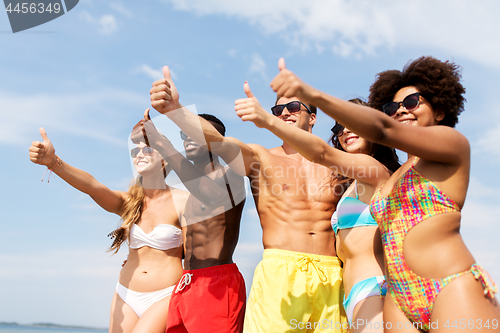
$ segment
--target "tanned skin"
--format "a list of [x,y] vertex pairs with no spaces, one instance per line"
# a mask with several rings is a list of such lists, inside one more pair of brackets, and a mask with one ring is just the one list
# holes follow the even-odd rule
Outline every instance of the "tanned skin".
[[[244,196],[244,186],[242,178],[220,164],[217,157],[208,153],[205,147],[199,146],[192,151],[187,152],[187,158],[191,160],[195,166],[207,174],[222,191],[221,196],[225,196],[225,205],[219,205],[215,204],[207,205],[208,200],[200,200],[192,194],[187,200],[184,217],[187,226],[183,227],[185,235],[185,258],[184,263],[185,269],[196,269],[233,263],[232,257],[239,238],[240,223],[245,200],[236,200],[236,193],[231,192],[232,202],[227,200],[226,180],[233,186],[233,190],[240,190]],[[194,144],[189,137],[184,142],[185,146]],[[240,202],[232,207],[232,203]],[[212,191],[211,197],[215,196]],[[215,127],[217,124],[212,123]]]
[[[239,238],[240,222],[245,200],[245,194],[243,178],[220,164],[218,157],[210,153],[205,146],[199,146],[188,137],[183,141],[187,159],[175,149],[168,139],[160,134],[149,119],[148,110],[146,110],[145,118],[136,125],[132,134],[132,140],[141,141],[147,139],[149,145],[158,151],[187,187],[190,193],[183,211],[182,227],[184,238],[184,251],[185,255],[184,266],[185,270],[199,269],[208,267],[233,263],[232,257]],[[209,122],[210,126],[216,131],[217,123]]]
[[[332,172],[329,168],[310,162],[285,143],[278,147],[269,150],[259,145],[244,143],[234,138],[224,137],[208,122],[196,116],[179,103],[179,94],[171,79],[168,67],[164,67],[164,78],[153,83],[151,94],[152,106],[161,113],[165,114],[196,142],[208,142],[212,153],[218,155],[231,166],[233,171],[241,176],[248,176],[263,231],[263,244],[265,249],[277,249],[331,256],[336,256],[335,239],[330,220],[342,193],[341,189],[332,179]],[[298,113],[291,114],[285,109],[280,119],[294,126],[310,132],[316,120],[316,115],[308,113],[304,108]],[[277,104],[285,104],[298,98],[281,98]],[[248,99],[236,101],[237,107],[246,103]]]

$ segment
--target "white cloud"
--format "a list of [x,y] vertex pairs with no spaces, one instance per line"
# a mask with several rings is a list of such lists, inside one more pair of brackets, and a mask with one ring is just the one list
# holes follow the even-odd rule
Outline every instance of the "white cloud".
[[160,79],[163,78],[163,74],[161,69],[154,69],[148,65],[146,64],[142,64],[138,69],[139,72],[146,75],[153,80],[155,80],[155,81]]
[[468,195],[462,213],[461,233],[464,240],[477,262],[485,267],[496,282],[500,281],[500,263],[498,260],[500,253],[500,248],[498,245],[498,235],[500,232],[500,226],[498,223],[497,203],[500,198],[500,189],[484,183],[473,177],[470,180]]
[[266,74],[266,68],[267,66],[265,62],[258,52],[251,55],[251,63],[249,69],[249,73],[252,74],[257,74],[261,76],[261,77],[264,81],[268,81]]
[[[462,211],[462,225],[466,227],[481,228],[487,230],[494,227],[497,223],[498,219],[497,207],[482,202],[476,198],[469,196],[466,202]],[[498,195],[497,198],[500,198]]]
[[474,145],[481,153],[491,156],[493,161],[500,162],[500,145],[497,143],[500,142],[500,123],[493,128],[488,129]]
[[94,17],[88,12],[84,10],[80,14],[83,19],[96,27],[99,32],[103,35],[110,36],[118,31],[118,26],[116,20],[114,16],[109,14],[103,15],[97,18]]
[[68,278],[97,277],[116,279],[120,266],[112,265],[110,261],[119,262],[123,259],[113,257],[111,261],[110,254],[105,252],[105,250],[100,251],[95,249],[75,250],[68,249],[63,251],[39,251],[35,253],[26,254],[8,255],[0,255],[0,276],[4,279],[27,279],[34,274],[39,277],[46,276],[55,276]]
[[428,47],[436,48],[454,56],[462,56],[477,62],[500,68],[500,41],[497,37],[500,25],[496,15],[500,10],[500,3],[492,0],[479,3],[462,0],[445,0],[437,2],[430,0],[418,0],[413,2],[384,0],[378,1],[316,0],[309,1],[293,0],[257,0],[249,2],[239,2],[228,0],[161,0],[172,5],[176,10],[192,12],[198,15],[216,15],[221,14],[244,20],[270,34],[277,34],[294,46],[304,49],[313,48],[320,53],[325,45],[338,55],[359,57],[372,54],[381,49]]
[[110,7],[117,12],[125,16],[130,18],[133,17],[133,13],[131,11],[124,7],[124,6],[121,2],[115,1],[109,4]]
[[114,16],[112,15],[104,15],[99,18],[100,30],[102,34],[110,36],[111,35],[118,31],[118,29],[116,21]]
[[59,251],[38,249],[35,251],[8,255],[0,254],[0,279],[2,298],[0,305],[0,312],[5,320],[26,323],[27,317],[32,322],[52,322],[61,324],[106,327],[109,321],[109,311],[112,297],[122,263],[126,256],[125,252],[112,256],[104,250],[89,249],[66,249]]
[[229,56],[234,58],[235,56],[236,58],[237,50],[233,48],[234,49],[230,49],[227,53]]
[[[0,109],[5,111],[0,114],[0,145],[19,145],[24,146],[34,140],[41,140],[38,128],[44,126],[50,139],[51,132],[48,128],[73,135],[100,140],[115,145],[126,145],[126,139],[118,137],[115,133],[119,130],[121,121],[120,114],[113,110],[111,106],[117,109],[123,108],[124,105],[142,105],[144,98],[137,94],[130,92],[105,89],[98,92],[60,95],[56,94],[40,94],[26,95],[0,91]],[[117,126],[109,126],[114,121]]]
[[500,189],[493,187],[488,187],[475,177],[471,177],[470,182],[469,180],[468,196],[467,200],[471,199],[481,201],[486,198],[491,198],[500,197]]
[[[138,73],[143,74],[156,81],[157,80],[164,78],[163,72],[162,68],[156,69],[155,69],[150,66],[146,64],[143,64],[132,70],[133,75]],[[174,81],[174,82],[179,80],[178,76],[171,66],[169,66],[171,77]]]

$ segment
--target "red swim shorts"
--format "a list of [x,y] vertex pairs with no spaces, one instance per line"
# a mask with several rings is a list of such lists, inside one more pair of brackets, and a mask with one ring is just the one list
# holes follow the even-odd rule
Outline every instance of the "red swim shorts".
[[186,332],[193,333],[242,332],[246,305],[246,293],[244,280],[235,263],[192,270],[184,270],[184,274],[176,286],[171,298],[168,312],[166,333],[175,333]]

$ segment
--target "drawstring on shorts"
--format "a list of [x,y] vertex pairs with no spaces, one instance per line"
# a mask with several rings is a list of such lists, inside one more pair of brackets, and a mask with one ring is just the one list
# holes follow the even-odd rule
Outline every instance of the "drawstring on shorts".
[[194,275],[190,273],[185,273],[181,278],[176,288],[175,293],[179,293],[178,292],[183,290],[185,287],[191,283],[191,277]]
[[308,271],[309,267],[309,263],[310,264],[315,267],[319,277],[322,282],[326,282],[327,281],[327,277],[323,269],[318,264],[319,261],[320,263],[320,259],[313,259],[309,257],[305,256],[302,256],[298,261],[298,266],[301,271]]

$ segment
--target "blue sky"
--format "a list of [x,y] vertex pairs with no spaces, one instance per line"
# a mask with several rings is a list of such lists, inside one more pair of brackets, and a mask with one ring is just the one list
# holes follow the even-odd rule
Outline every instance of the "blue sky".
[[[255,0],[251,2],[228,0],[162,0],[112,1],[82,0],[72,11],[55,20],[24,32],[12,34],[6,13],[0,13],[0,147],[2,154],[1,173],[3,178],[0,255],[0,321],[16,321],[20,323],[46,322],[107,327],[110,303],[126,249],[113,256],[105,252],[110,243],[106,235],[117,226],[120,218],[102,210],[90,199],[53,176],[49,184],[40,181],[45,168],[30,163],[27,151],[32,141],[40,139],[38,129],[43,125],[62,160],[90,173],[110,188],[125,190],[132,177],[127,141],[131,129],[149,105],[149,90],[153,81],[162,77],[161,67],[169,64],[184,105],[195,104],[198,112],[215,114],[225,122],[229,135],[249,143],[257,143],[269,148],[281,145],[279,139],[250,123],[243,123],[234,113],[234,100],[244,97],[243,84],[246,79],[263,106],[270,107],[276,97],[268,85],[277,72],[277,60],[283,56],[289,68],[310,84],[339,98],[366,97],[377,72],[389,69],[401,69],[407,61],[427,54],[462,65],[467,104],[457,128],[470,140],[472,148],[472,169],[469,193],[463,212],[462,234],[474,257],[500,283],[500,229],[496,209],[500,200],[500,181],[497,175],[500,163],[500,125],[497,97],[500,87],[499,2],[492,1],[471,2],[462,0],[370,1],[323,0],[303,1],[281,0]],[[253,271],[262,253],[260,227],[252,199],[248,198],[243,218],[241,237],[235,257],[249,288]],[[320,113],[314,133],[327,140],[333,120]]]

